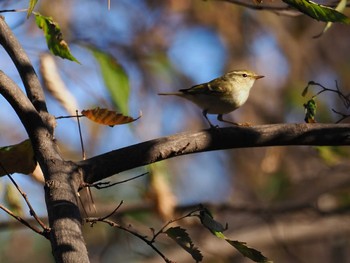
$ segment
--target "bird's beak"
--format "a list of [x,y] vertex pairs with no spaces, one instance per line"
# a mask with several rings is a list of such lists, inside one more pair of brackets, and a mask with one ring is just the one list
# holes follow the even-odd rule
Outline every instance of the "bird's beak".
[[257,75],[254,77],[257,81],[257,79],[263,78],[265,77],[261,75]]

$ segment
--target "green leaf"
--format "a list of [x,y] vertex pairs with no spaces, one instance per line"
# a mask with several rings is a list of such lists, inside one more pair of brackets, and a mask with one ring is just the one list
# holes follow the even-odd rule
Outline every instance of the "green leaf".
[[305,117],[304,119],[306,123],[314,123],[316,122],[315,118],[317,106],[316,101],[312,98],[303,105],[305,109]]
[[105,84],[111,96],[111,98],[115,106],[124,114],[128,114],[128,106],[129,94],[130,90],[129,79],[124,69],[117,61],[114,57],[100,50],[94,48],[90,48],[90,50],[99,64],[104,81]]
[[29,3],[28,9],[27,12],[27,18],[29,18],[29,16],[30,16],[32,12],[35,7],[36,3],[37,5],[38,0],[30,0]]
[[270,260],[264,256],[263,256],[261,252],[255,249],[246,246],[246,243],[243,242],[226,239],[227,242],[238,250],[241,254],[255,262],[267,263],[271,262],[272,263],[272,261],[268,261]]
[[227,223],[225,227],[220,223],[214,220],[212,215],[208,209],[207,208],[203,208],[200,212],[200,220],[203,226],[204,226],[212,233],[216,236],[220,238],[225,239],[226,238],[223,233],[228,228]]
[[317,20],[325,22],[338,22],[348,24],[350,24],[350,20],[348,17],[341,13],[329,7],[315,3],[311,1],[307,0],[284,0],[282,1],[297,9],[301,12]]
[[201,253],[198,249],[199,248],[195,247],[191,239],[185,229],[182,228],[178,226],[176,227],[172,227],[167,229],[165,232],[168,236],[172,239],[180,246],[191,255],[193,259],[197,262],[202,261],[203,257]]
[[60,57],[66,59],[80,63],[71,53],[69,48],[68,45],[63,38],[62,33],[58,24],[50,17],[43,16],[39,13],[33,12],[35,16],[36,23],[39,28],[43,30],[49,50],[55,55]]
[[[341,12],[345,9],[347,4],[347,0],[341,0],[338,4],[336,8],[335,9],[336,11]],[[332,25],[333,23],[332,22],[328,22],[324,28],[321,33],[313,37],[316,38],[321,37]]]

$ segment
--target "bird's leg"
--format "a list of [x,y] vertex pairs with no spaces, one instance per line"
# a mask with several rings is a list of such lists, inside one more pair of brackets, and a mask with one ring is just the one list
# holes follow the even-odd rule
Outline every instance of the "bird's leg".
[[203,110],[203,112],[202,113],[205,118],[209,124],[210,126],[210,128],[217,128],[217,126],[214,126],[210,121],[207,116],[207,110]]
[[226,120],[223,119],[223,114],[219,114],[217,117],[217,118],[219,121],[231,124],[238,126],[244,126],[248,127],[252,125],[248,123],[237,123]]

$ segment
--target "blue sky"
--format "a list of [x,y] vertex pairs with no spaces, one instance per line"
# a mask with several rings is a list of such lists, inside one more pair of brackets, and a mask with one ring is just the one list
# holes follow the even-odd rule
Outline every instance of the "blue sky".
[[[86,120],[82,120],[83,133],[90,134],[99,129],[101,134],[96,137],[94,142],[85,141],[88,157],[139,142],[188,130],[188,118],[202,118],[201,111],[195,105],[175,99],[160,98],[155,94],[146,93],[140,88],[143,84],[142,75],[139,68],[128,59],[128,55],[112,50],[127,72],[131,83],[130,113],[133,117],[138,115],[139,110],[143,110],[143,117],[137,122],[130,125],[120,126],[114,128],[102,127],[92,129]],[[158,23],[160,10],[147,8],[142,0],[132,1],[125,1],[112,2],[112,11],[106,11],[106,5],[98,1],[88,1],[82,5],[79,1],[72,2],[73,26],[76,32],[80,32],[79,38],[93,40],[99,47],[108,49],[115,38],[121,46],[130,44],[136,31],[148,29]],[[168,40],[171,43],[166,53],[172,68],[188,78],[192,85],[208,81],[224,73],[228,58],[228,49],[222,38],[212,29],[201,26],[185,27],[181,16],[177,14],[168,17],[168,21],[174,29]],[[225,201],[229,197],[231,178],[225,167],[226,156],[222,152],[210,152],[166,161],[178,163],[178,173],[173,181],[174,191],[178,196],[181,203],[192,203],[208,201]],[[58,58],[57,63],[61,70],[62,77],[71,92],[77,99],[81,110],[88,107],[97,106],[103,107],[101,100],[108,100],[109,96],[100,74],[98,66],[89,52],[77,45],[71,45],[72,52],[82,65]],[[288,65],[271,34],[257,36],[248,48],[253,59],[247,61],[247,67],[258,69],[260,74],[267,75],[272,87],[276,88],[288,71]],[[38,54],[46,50],[45,41],[40,31],[29,24],[33,21],[24,21],[25,13],[8,13],[5,20],[11,25],[21,24],[14,30],[38,70]],[[27,137],[18,119],[4,100],[0,98],[1,111],[0,118],[5,125],[0,130],[8,136],[0,136],[1,145],[13,144]],[[72,120],[59,120],[56,132],[57,138],[73,149],[80,150],[80,144],[76,122]],[[5,53],[0,49],[0,68],[21,85],[16,71]],[[60,106],[51,96],[47,95],[48,109],[56,116],[67,115]],[[177,83],[172,80],[165,86],[161,87],[161,91],[173,91],[179,88]],[[40,200],[41,194],[36,185],[31,187],[31,194],[35,200]],[[206,124],[203,122],[189,129],[200,129],[207,128]],[[20,184],[27,186],[30,182],[26,179],[20,179]]]

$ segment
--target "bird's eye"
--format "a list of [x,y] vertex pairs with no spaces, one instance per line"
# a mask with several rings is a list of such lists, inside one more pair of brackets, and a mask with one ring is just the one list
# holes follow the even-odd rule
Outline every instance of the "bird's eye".
[[241,75],[244,77],[245,79],[248,75],[245,73]]

